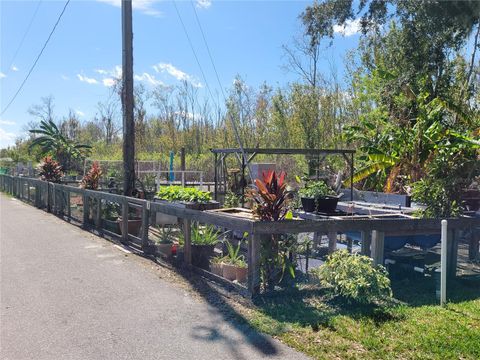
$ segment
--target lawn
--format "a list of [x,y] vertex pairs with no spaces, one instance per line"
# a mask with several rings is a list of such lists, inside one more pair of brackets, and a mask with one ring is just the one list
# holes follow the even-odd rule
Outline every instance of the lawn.
[[434,285],[430,278],[413,277],[392,281],[395,302],[384,308],[351,305],[332,298],[322,290],[305,289],[290,291],[256,299],[256,308],[244,311],[243,315],[252,326],[261,331],[274,336],[294,348],[318,359],[480,359],[480,283],[454,283],[450,289],[450,303],[444,308],[436,305]]

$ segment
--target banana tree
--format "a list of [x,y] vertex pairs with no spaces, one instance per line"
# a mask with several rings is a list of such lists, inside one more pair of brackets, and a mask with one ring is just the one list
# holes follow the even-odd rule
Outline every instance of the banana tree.
[[29,151],[36,146],[40,147],[42,156],[51,155],[61,163],[63,168],[67,170],[71,168],[73,161],[83,159],[89,152],[91,146],[85,144],[81,144],[74,141],[63,135],[59,129],[53,121],[49,120],[50,121],[41,121],[38,129],[33,129],[29,130],[30,133],[36,135],[41,135],[34,138],[29,147]]

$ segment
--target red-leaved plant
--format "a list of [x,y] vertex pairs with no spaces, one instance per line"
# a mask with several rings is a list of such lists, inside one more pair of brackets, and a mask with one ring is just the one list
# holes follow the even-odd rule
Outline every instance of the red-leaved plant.
[[98,162],[95,161],[89,171],[84,176],[82,179],[80,186],[82,188],[92,190],[97,190],[98,188],[100,179],[103,173],[100,167]]
[[252,210],[254,215],[261,220],[266,221],[276,221],[285,219],[285,217],[288,211],[288,204],[291,199],[291,192],[287,190],[285,179],[287,173],[281,172],[278,177],[276,172],[270,169],[267,173],[263,172],[262,175],[263,180],[257,179],[254,180],[256,187],[248,190],[246,196],[252,203]]
[[[263,221],[276,221],[285,219],[289,210],[288,206],[291,199],[291,191],[287,190],[285,180],[286,174],[282,171],[278,177],[275,171],[270,170],[262,173],[262,180],[255,179],[256,188],[249,189],[246,195],[251,204],[252,211],[255,217]],[[288,256],[282,236],[278,234],[266,235],[261,239],[260,250],[260,271],[263,285],[265,289],[271,290],[282,280],[285,269],[287,269],[293,274],[293,268],[288,261]]]
[[55,183],[59,183],[61,178],[63,175],[62,167],[57,161],[53,160],[51,156],[46,156],[43,160],[38,166],[37,169],[42,180]]

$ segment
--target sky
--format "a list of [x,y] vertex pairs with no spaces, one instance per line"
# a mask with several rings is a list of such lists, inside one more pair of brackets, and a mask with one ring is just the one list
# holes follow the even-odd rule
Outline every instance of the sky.
[[[225,90],[231,87],[236,75],[240,75],[249,86],[257,87],[264,82],[272,86],[283,86],[298,79],[295,74],[284,69],[286,62],[282,45],[289,45],[294,37],[301,35],[300,13],[313,1],[275,1],[179,0],[175,1],[145,0],[133,0],[134,64],[135,83],[144,83],[147,90],[153,90],[155,86],[174,85],[183,80],[188,81],[208,98],[207,84],[214,94],[220,94],[220,86]],[[30,106],[41,103],[41,97],[54,96],[55,115],[60,118],[67,115],[70,109],[75,112],[81,121],[93,120],[98,102],[108,99],[114,78],[121,74],[121,17],[120,0],[71,0],[63,16],[31,75],[12,104],[0,117],[0,148],[12,145],[17,137],[25,135],[24,130],[27,124],[34,119],[27,113]],[[49,35],[65,4],[65,0],[0,0],[0,113],[4,110],[22,83]],[[333,46],[324,50],[321,71],[329,73],[333,63],[341,78],[344,67],[344,55],[358,44],[358,24],[351,24],[346,28],[338,28]],[[197,14],[220,79],[218,83],[196,19]],[[188,41],[187,33],[200,63],[200,68]]]

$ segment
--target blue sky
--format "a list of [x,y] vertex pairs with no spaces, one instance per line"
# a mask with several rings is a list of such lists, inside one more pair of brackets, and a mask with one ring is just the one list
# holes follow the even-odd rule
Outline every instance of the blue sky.
[[[28,122],[33,120],[27,111],[31,105],[40,103],[40,97],[53,95],[55,100],[55,114],[59,117],[66,115],[71,108],[82,121],[90,120],[95,116],[97,103],[108,98],[111,83],[121,67],[121,43],[120,0],[72,0],[35,69],[20,94],[0,119],[0,148],[12,144]],[[264,81],[273,86],[284,86],[287,82],[296,80],[294,73],[285,73],[282,45],[291,43],[293,37],[302,33],[298,16],[311,1],[213,1],[205,0],[177,1],[176,4],[212,91],[221,93],[196,21],[194,7],[198,15],[224,89],[228,89],[237,73],[251,86],[258,86]],[[134,56],[134,70],[137,82],[142,82],[148,90],[160,84],[174,85],[183,79],[188,80],[208,97],[205,84],[172,1],[133,0]],[[17,1],[0,0],[0,107],[2,112],[20,85],[44,43],[64,5],[64,1]],[[353,25],[346,33],[340,29],[333,46],[324,52],[323,72],[330,72],[327,59],[335,64],[341,76],[343,69],[343,56],[358,43],[358,36]],[[18,48],[38,5],[38,11],[20,49]]]

